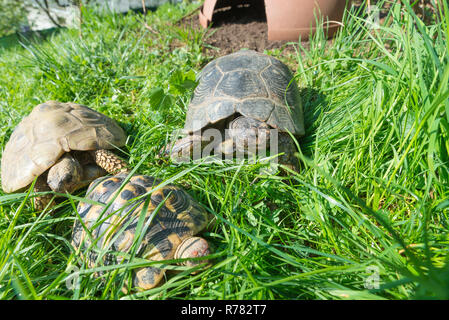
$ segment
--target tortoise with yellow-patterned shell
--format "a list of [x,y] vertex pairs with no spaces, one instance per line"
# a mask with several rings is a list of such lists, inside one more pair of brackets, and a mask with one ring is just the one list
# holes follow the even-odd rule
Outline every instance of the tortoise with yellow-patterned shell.
[[[127,174],[121,173],[111,177],[102,177],[92,182],[88,189],[86,198],[93,201],[79,203],[77,210],[81,219],[75,221],[72,234],[72,245],[78,250],[88,266],[92,267],[126,262],[133,251],[138,258],[154,261],[159,261],[183,258],[198,258],[206,256],[210,253],[208,244],[206,240],[195,235],[205,228],[211,219],[205,209],[180,187],[171,184],[159,187],[162,181],[153,177],[142,175],[134,175],[126,182]],[[147,266],[134,269],[133,287],[138,290],[145,290],[157,286],[161,281],[165,273],[164,269],[157,266]],[[205,259],[186,260],[186,265],[193,266],[207,261]],[[145,213],[144,220],[138,220]],[[139,228],[139,221],[144,223]],[[128,289],[125,283],[124,290]]]
[[[48,101],[33,108],[32,112],[21,121],[15,129],[5,147],[1,161],[1,178],[3,190],[8,193],[22,189],[29,186],[37,176],[34,191],[72,192],[87,185],[95,179],[108,173],[114,173],[126,169],[126,163],[113,153],[106,149],[111,149],[125,145],[126,135],[120,126],[113,120],[106,116],[83,105],[72,103],[63,103],[56,101]],[[34,202],[37,209],[42,209],[51,202],[52,194],[35,197]]]

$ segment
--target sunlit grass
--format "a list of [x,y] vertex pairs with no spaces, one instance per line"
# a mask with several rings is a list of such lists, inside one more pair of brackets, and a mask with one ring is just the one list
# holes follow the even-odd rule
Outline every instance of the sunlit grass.
[[[436,21],[425,26],[408,6],[397,4],[390,9],[385,24],[376,29],[355,7],[347,14],[341,32],[329,43],[319,31],[307,49],[295,42],[297,54],[285,54],[278,49],[267,52],[294,66],[306,113],[306,136],[299,139],[301,168],[298,173],[291,172],[287,177],[260,174],[263,165],[219,164],[173,164],[156,158],[172,130],[182,127],[197,72],[212,58],[203,53],[203,33],[197,30],[187,30],[172,23],[191,11],[195,6],[183,4],[179,6],[165,5],[155,12],[149,12],[146,21],[154,31],[144,27],[141,16],[131,13],[127,15],[101,14],[86,10],[81,39],[78,30],[63,30],[39,42],[21,40],[22,45],[0,49],[0,93],[1,143],[2,149],[15,126],[36,104],[51,99],[85,104],[117,120],[130,136],[122,153],[137,172],[152,175],[183,186],[216,217],[216,222],[203,234],[213,248],[213,265],[194,275],[170,260],[166,281],[159,287],[147,291],[123,293],[120,289],[134,267],[155,264],[138,258],[122,265],[87,267],[70,244],[71,228],[78,216],[75,209],[85,190],[66,198],[55,211],[35,212],[30,201],[31,189],[17,194],[0,194],[0,299],[170,299],[376,299],[449,298],[448,230],[449,184],[449,124],[448,7],[442,8]],[[93,272],[102,272],[102,277],[95,277]]]

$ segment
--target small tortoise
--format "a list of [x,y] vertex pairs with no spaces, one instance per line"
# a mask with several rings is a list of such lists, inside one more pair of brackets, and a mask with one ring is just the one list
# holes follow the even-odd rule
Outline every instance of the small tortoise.
[[[205,239],[193,236],[206,227],[210,219],[207,213],[191,196],[178,186],[168,185],[157,187],[162,181],[153,177],[142,175],[133,175],[125,185],[126,173],[121,173],[111,177],[102,177],[92,182],[88,189],[86,198],[102,204],[109,204],[109,206],[80,202],[77,209],[85,227],[81,223],[79,219],[75,221],[72,234],[72,245],[78,250],[89,267],[114,264],[126,261],[134,247],[136,257],[156,261],[183,258],[191,258],[202,257],[210,254],[208,243]],[[152,288],[159,284],[165,274],[165,270],[154,266],[148,266],[134,269],[133,282],[133,287],[138,290],[144,290]],[[140,238],[135,232],[146,201],[148,206],[143,223],[145,229],[141,229]],[[188,259],[186,265],[193,266],[208,261],[199,259],[193,261]],[[98,257],[102,249],[104,255]],[[125,283],[124,292],[128,288]],[[85,230],[90,230],[88,235]]]
[[[1,161],[1,177],[3,190],[8,193],[22,189],[28,186],[38,177],[34,187],[35,192],[54,190],[61,193],[73,191],[87,185],[95,179],[108,173],[115,173],[126,168],[126,163],[117,156],[107,149],[123,146],[126,140],[126,134],[114,120],[85,106],[73,103],[63,103],[56,101],[49,101],[35,107],[30,114],[21,121],[15,129],[5,147]],[[47,206],[52,198],[50,194],[33,198],[37,209],[41,210]]]
[[249,154],[249,150],[263,146],[268,146],[270,142],[270,129],[278,129],[278,152],[284,154],[279,158],[280,163],[294,166],[295,160],[293,155],[296,149],[288,131],[297,136],[302,136],[305,132],[304,127],[303,110],[297,86],[288,67],[278,60],[270,56],[252,51],[240,51],[212,61],[204,67],[199,76],[199,83],[195,90],[186,115],[184,130],[189,135],[166,147],[164,153],[175,159],[186,155],[191,156],[194,144],[199,142],[200,148],[204,148],[204,143],[209,141],[205,135],[206,129],[213,128],[220,130],[222,140],[212,149],[218,154],[226,155],[244,151]]

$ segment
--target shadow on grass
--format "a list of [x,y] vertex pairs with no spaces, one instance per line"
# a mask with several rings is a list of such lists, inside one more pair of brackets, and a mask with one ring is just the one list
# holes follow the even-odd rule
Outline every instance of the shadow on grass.
[[58,28],[53,28],[40,31],[29,31],[17,33],[6,36],[0,38],[0,49],[10,49],[16,47],[20,47],[22,43],[36,42],[38,43],[44,41],[49,37],[54,34],[58,33],[63,30],[67,28]]
[[319,124],[319,120],[324,112],[329,108],[329,104],[325,95],[321,92],[313,88],[304,87],[300,89],[300,93],[304,111],[304,115],[305,135],[298,141],[302,148],[305,156],[309,157],[313,155],[314,151],[313,149],[315,144],[316,134],[315,134]]

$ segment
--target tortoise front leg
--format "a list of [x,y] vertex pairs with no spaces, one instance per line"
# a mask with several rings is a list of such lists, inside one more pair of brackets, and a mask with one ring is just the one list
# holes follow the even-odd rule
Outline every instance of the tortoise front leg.
[[262,151],[266,151],[267,146],[269,145],[270,133],[270,129],[269,125],[262,121],[248,117],[240,116],[229,122],[229,136],[234,141],[234,145],[237,156],[250,155],[254,156]]
[[278,149],[279,153],[284,153],[279,156],[279,164],[284,165],[294,171],[299,171],[299,161],[297,157],[293,154],[297,151],[296,146],[289,134],[285,133],[280,133],[278,143],[279,148]]
[[197,159],[201,157],[202,150],[206,144],[206,142],[200,134],[191,134],[176,141],[168,145],[161,150],[161,155],[166,157],[170,157],[172,161],[181,162],[189,161],[193,159]]
[[[46,195],[42,195],[34,197],[33,201],[36,210],[41,211],[52,201],[53,196],[52,194],[48,194]],[[44,174],[38,177],[33,190],[35,192],[40,192],[51,191],[51,189],[46,180],[46,174]],[[51,207],[55,205],[54,201],[53,201],[50,206]]]
[[[154,288],[160,283],[163,278],[165,274],[165,270],[157,267],[148,266],[150,267],[137,268],[134,275],[133,280],[133,285],[138,291],[142,291]],[[125,286],[121,291],[127,292],[128,288]]]
[[233,157],[235,152],[235,144],[233,139],[231,138],[229,138],[217,145],[214,150],[217,155],[223,155],[228,158],[231,157]]
[[98,166],[106,171],[111,174],[116,174],[120,172],[124,172],[128,171],[128,167],[127,163],[118,156],[109,150],[103,149],[99,149],[101,150],[91,151],[91,153],[94,158],[95,162]]

